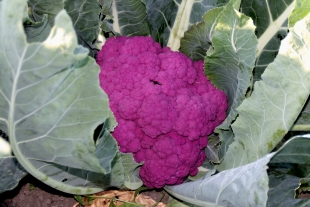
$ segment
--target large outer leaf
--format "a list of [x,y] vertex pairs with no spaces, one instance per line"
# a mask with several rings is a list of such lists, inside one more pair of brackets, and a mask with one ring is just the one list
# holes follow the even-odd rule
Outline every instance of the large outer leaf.
[[98,49],[93,47],[93,42],[96,40],[99,33],[99,16],[101,9],[98,0],[64,0],[64,7],[67,11],[73,22],[74,27],[78,37],[78,43],[89,49],[91,53],[90,55],[94,57]]
[[294,7],[294,0],[276,0],[278,1],[270,0],[263,1],[259,0],[245,0],[247,1],[242,1],[241,10],[245,15],[249,16],[253,19],[254,23],[257,27],[256,32],[258,39],[258,43],[257,60],[255,65],[254,74],[254,80],[260,80],[261,76],[268,64],[272,62],[276,56],[280,45],[280,41],[287,35],[287,20],[290,13]]
[[[256,161],[249,164],[221,172],[215,175],[207,174],[203,179],[174,186],[166,186],[165,189],[171,194],[179,199],[198,206],[229,206],[233,207],[248,206],[268,206],[272,207],[277,206],[309,206],[310,199],[294,199],[295,190],[298,186],[300,178],[294,174],[292,169],[299,167],[298,171],[303,171],[305,175],[309,175],[310,151],[310,135],[304,135],[295,137],[291,139],[286,143],[275,153],[271,153]],[[269,167],[268,171],[269,177],[267,175],[267,168]],[[268,192],[268,202],[267,199],[267,190]]]
[[185,31],[192,25],[201,21],[202,21],[202,16],[208,11],[213,8],[224,4],[229,1],[207,0],[198,1],[192,0],[176,0],[178,1],[170,0],[161,1],[151,0],[143,0],[146,3],[147,19],[150,25],[151,32],[151,36],[157,41],[161,43],[165,46],[169,46],[173,50],[178,50],[180,46],[180,40],[183,36]]
[[[310,11],[310,4],[308,0],[287,0],[275,1],[269,0],[265,1],[255,0],[249,0],[247,1],[242,1],[241,9],[243,13],[250,17],[254,20],[254,24],[257,26],[256,33],[259,39],[259,48],[257,56],[257,60],[255,65],[254,74],[254,80],[256,81],[261,79],[261,75],[269,63],[271,63],[274,59],[278,53],[281,41],[287,34],[288,28],[288,24],[287,19],[289,16],[289,27],[291,27],[299,20],[306,16]],[[303,111],[299,118],[292,130],[309,130],[309,126],[307,122],[304,121],[308,119],[308,111]],[[293,7],[295,9],[292,11]],[[290,15],[290,10],[292,12]]]
[[309,164],[310,162],[310,154],[309,150],[310,146],[310,135],[300,135],[293,138],[286,142],[286,144],[280,148],[277,152],[275,157],[270,160],[270,164],[288,163],[301,164]]
[[288,131],[294,122],[301,110],[309,94],[310,88],[310,52],[308,48],[310,48],[310,15],[309,15],[294,26],[286,38],[282,41],[278,56],[273,63],[266,68],[261,81],[257,81],[254,86],[254,90],[250,98],[244,100],[238,109],[239,116],[232,126],[233,131],[235,135],[235,141],[230,145],[225,157],[218,169],[222,170],[228,169],[249,163],[262,157],[274,148]]
[[[310,1],[306,0],[296,0],[295,7],[290,16],[289,17],[289,27],[291,27],[299,20],[305,17],[310,11]],[[310,115],[309,117],[310,111],[310,98],[308,98],[308,100],[306,104],[294,125],[294,126],[290,129],[295,131],[296,130],[309,131],[310,129]]]
[[309,168],[310,158],[310,136],[307,135],[293,137],[283,146],[279,149],[275,155],[270,161],[269,165],[270,167],[269,178],[270,182],[269,185],[270,189],[268,193],[268,207],[281,206],[310,206],[310,199],[295,199],[295,189],[298,188],[299,183],[302,177],[293,175],[294,168],[299,167],[298,171],[306,170],[304,168]]
[[299,186],[298,185],[300,178],[287,174],[280,174],[277,172],[271,172],[269,176],[269,185],[270,189],[268,193],[268,196],[267,207],[273,207],[278,206],[276,207],[296,206],[300,207],[305,206],[305,207],[310,205],[310,199],[295,199],[294,197],[295,193],[295,189]]
[[229,108],[227,117],[223,124],[217,128],[228,130],[231,123],[237,115],[236,109],[241,103],[245,99],[245,95],[251,83],[252,70],[254,66],[257,42],[254,32],[255,28],[251,19],[240,13],[233,8],[235,0],[225,6],[224,10],[220,13],[220,17],[214,30],[212,40],[213,50],[209,50],[205,59],[205,72],[208,77],[215,86],[223,90],[227,94],[228,98]]
[[[82,194],[96,192],[102,190],[99,182],[101,177],[90,176],[85,170],[100,173],[108,173],[111,169],[110,164],[117,152],[116,142],[111,136],[107,146],[102,147],[99,143],[97,148],[106,149],[106,153],[100,152],[101,158],[106,158],[104,166],[95,155],[95,148],[93,140],[93,130],[101,123],[108,119],[111,114],[108,105],[107,97],[99,86],[98,74],[99,68],[93,59],[87,56],[87,50],[78,46],[71,20],[64,10],[56,16],[55,24],[50,35],[44,42],[28,44],[22,26],[23,10],[26,0],[3,0],[0,5],[0,60],[1,64],[0,77],[0,127],[9,137],[13,152],[19,162],[29,173],[53,187],[66,192]],[[84,181],[75,183],[70,181],[76,178]],[[75,177],[75,173],[81,173],[80,178]]]
[[273,154],[269,154],[264,157],[254,162],[247,165],[221,172],[213,176],[207,175],[204,179],[179,185],[173,186],[166,186],[165,189],[174,196],[184,201],[200,206],[225,206],[237,207],[244,206],[265,206],[267,202],[268,180],[268,176],[266,171],[269,160]]
[[6,156],[8,157],[0,157],[0,194],[8,190],[11,190],[16,187],[21,179],[26,175],[27,175],[27,171],[20,165],[15,157],[11,156]]

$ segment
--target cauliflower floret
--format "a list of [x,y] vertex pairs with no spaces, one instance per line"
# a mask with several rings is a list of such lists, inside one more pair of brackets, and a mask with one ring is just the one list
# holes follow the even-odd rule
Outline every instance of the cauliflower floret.
[[182,53],[172,51],[167,47],[163,48],[150,37],[134,36],[136,37],[118,37],[108,39],[97,56],[97,61],[101,69],[99,76],[102,89],[108,94],[111,108],[116,118],[118,125],[112,133],[119,145],[121,152],[133,154],[136,161],[144,163],[140,170],[140,176],[146,186],[160,188],[167,185],[181,184],[188,175],[196,175],[199,167],[206,158],[204,149],[207,145],[207,136],[226,118],[227,100],[226,95],[221,91],[215,88],[206,77],[203,70],[203,61],[194,62]]

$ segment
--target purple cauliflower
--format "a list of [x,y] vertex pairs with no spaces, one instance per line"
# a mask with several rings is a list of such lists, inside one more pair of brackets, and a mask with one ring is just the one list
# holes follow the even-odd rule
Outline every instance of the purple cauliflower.
[[188,175],[194,176],[198,173],[198,168],[206,158],[204,150],[208,143],[207,136],[226,118],[227,98],[223,92],[215,88],[206,77],[203,70],[203,61],[194,62],[182,53],[172,51],[167,47],[163,48],[150,37],[137,36],[133,37],[126,37],[122,36],[108,39],[97,56],[97,62],[100,66],[101,70],[99,77],[102,89],[108,94],[111,109],[115,116],[118,124],[113,133],[122,153],[132,153],[136,162],[143,162],[140,172],[140,176],[146,186],[153,188],[160,188],[166,185],[181,184]]

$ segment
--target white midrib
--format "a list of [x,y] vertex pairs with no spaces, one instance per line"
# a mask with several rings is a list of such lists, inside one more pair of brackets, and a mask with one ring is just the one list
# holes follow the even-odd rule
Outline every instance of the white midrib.
[[[26,53],[27,49],[28,48],[24,48],[23,52],[21,56],[18,61],[19,61],[18,68],[17,68],[13,82],[12,90],[11,95],[10,105],[8,121],[10,136],[15,137],[15,132],[14,128],[15,128],[14,124],[14,120],[15,110],[14,108],[16,100],[16,96],[17,86],[20,75],[22,68],[22,63]],[[15,140],[14,138],[13,140]]]
[[21,153],[17,145],[16,137],[15,132],[15,125],[14,120],[15,110],[16,94],[18,81],[21,73],[22,67],[22,63],[24,59],[27,49],[27,47],[25,47],[21,56],[18,60],[19,62],[15,75],[13,82],[12,90],[11,95],[10,106],[9,111],[8,124],[10,140],[11,147],[14,153],[14,154],[25,169],[27,169],[28,166],[26,164],[27,162],[23,156],[21,156]]
[[234,36],[236,25],[236,20],[234,20],[234,24],[232,30],[231,34],[232,32],[231,39],[231,44],[235,52],[237,53],[237,50],[235,44]]
[[178,11],[172,28],[170,32],[169,38],[167,44],[167,46],[171,48],[172,51],[178,51],[178,50],[180,46],[180,41],[183,36],[184,36],[184,32],[188,29],[191,12],[193,5],[196,1],[197,0],[183,0],[181,4],[178,5]]
[[112,4],[112,8],[113,22],[113,31],[119,34],[121,33],[120,28],[119,22],[118,13],[116,6],[116,0],[114,0]]
[[[256,57],[259,57],[261,54],[263,50],[272,37],[277,33],[287,19],[291,12],[294,8],[295,4],[295,1],[293,1],[285,10],[275,21],[271,22],[269,26],[266,30],[261,36],[258,40],[258,43]],[[270,17],[271,19],[271,14]]]

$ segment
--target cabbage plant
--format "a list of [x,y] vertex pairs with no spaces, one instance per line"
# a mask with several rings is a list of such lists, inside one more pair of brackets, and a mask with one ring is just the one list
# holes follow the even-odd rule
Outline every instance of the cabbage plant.
[[[244,1],[238,0],[167,0],[163,1],[149,0],[94,0],[74,1],[0,0],[0,132],[0,193],[14,188],[25,175],[29,173],[49,185],[59,190],[73,194],[90,194],[101,191],[111,186],[122,188],[127,187],[135,189],[142,185],[137,174],[140,164],[134,162],[131,155],[120,154],[115,141],[110,133],[117,124],[109,108],[107,96],[100,90],[98,79],[99,69],[93,58],[106,37],[118,35],[133,36],[149,35],[163,46],[182,52],[194,60],[204,60],[205,73],[215,86],[223,90],[228,95],[229,107],[226,119],[209,138],[209,144],[206,150],[207,159],[197,176],[180,185],[164,187],[167,192],[180,200],[170,199],[168,206],[278,206],[309,205],[309,201],[298,198],[300,192],[309,191],[310,135],[295,136],[284,144],[289,134],[298,130],[309,131],[309,107],[308,101],[310,90],[310,3],[306,0],[267,1],[253,0]],[[93,134],[96,127],[100,133]]]

